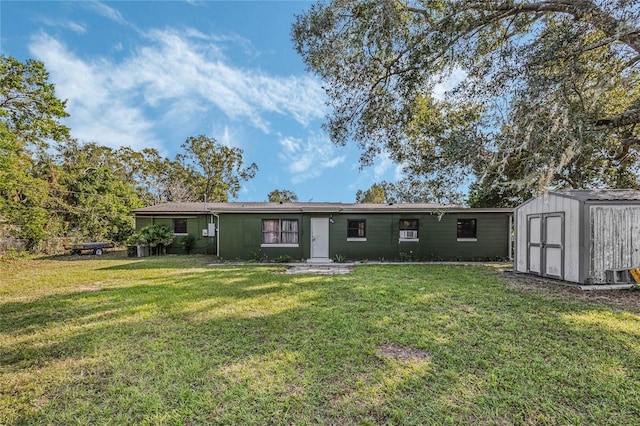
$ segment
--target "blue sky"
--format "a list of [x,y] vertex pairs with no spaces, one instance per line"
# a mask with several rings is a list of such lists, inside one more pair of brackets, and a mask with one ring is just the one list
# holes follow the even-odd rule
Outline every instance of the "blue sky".
[[395,180],[399,169],[387,158],[381,158],[372,166],[359,171],[357,147],[333,145],[321,128],[326,113],[325,96],[318,79],[306,71],[290,40],[290,29],[296,15],[304,12],[312,3],[308,1],[141,1],[57,1],[1,0],[0,5],[0,52],[23,61],[30,57],[43,61],[59,98],[66,99],[69,117],[63,122],[71,128],[72,136],[83,142],[94,141],[111,147],[128,146],[138,150],[151,146],[172,159],[187,137],[204,134],[225,144],[243,149],[246,163],[254,162],[260,167],[256,178],[244,184],[237,201],[265,201],[272,189],[290,189],[303,201],[355,202],[355,192],[381,180]]

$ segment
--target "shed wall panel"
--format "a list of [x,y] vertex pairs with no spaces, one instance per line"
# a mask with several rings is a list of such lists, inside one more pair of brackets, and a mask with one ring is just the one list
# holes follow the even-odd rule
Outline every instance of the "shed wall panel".
[[531,200],[517,208],[515,218],[516,236],[516,252],[515,267],[518,272],[527,272],[528,249],[527,238],[527,215],[538,214],[563,212],[565,223],[564,256],[564,279],[568,281],[579,282],[580,242],[580,202],[569,198],[549,194]]
[[613,206],[599,205],[590,207],[591,224],[590,265],[589,275],[592,283],[606,283],[605,270],[610,269],[621,269],[635,267],[640,267],[640,206]]

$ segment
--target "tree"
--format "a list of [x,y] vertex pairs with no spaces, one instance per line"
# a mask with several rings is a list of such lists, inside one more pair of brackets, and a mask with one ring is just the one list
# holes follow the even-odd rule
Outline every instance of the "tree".
[[[298,17],[292,29],[293,42],[309,68],[324,79],[331,109],[326,126],[333,141],[341,145],[353,140],[362,148],[361,164],[368,165],[384,150],[411,175],[438,182],[445,188],[454,189],[461,183],[481,182],[475,190],[502,193],[510,190],[516,198],[547,187],[638,186],[638,147],[640,143],[640,11],[635,0],[580,1],[394,0],[356,1],[338,0],[313,5],[307,13]],[[463,81],[443,96],[433,97],[434,88],[455,71],[466,75]]]
[[402,179],[396,182],[391,182],[383,181],[379,183],[375,183],[366,191],[358,190],[356,194],[356,202],[361,203],[428,203],[451,204],[462,204],[463,202],[461,195],[454,191],[444,190],[444,184],[435,180],[425,180],[414,176]]
[[381,183],[375,183],[368,189],[364,191],[360,190],[356,191],[356,203],[374,203],[378,204],[391,202],[387,194],[387,190],[389,185],[386,181]]
[[49,236],[59,234],[63,224],[57,210],[58,202],[49,192],[49,188],[56,185],[55,181],[56,173],[49,154],[46,150],[50,142],[63,142],[69,139],[69,129],[58,121],[68,114],[64,111],[65,103],[56,98],[54,85],[48,83],[48,75],[42,62],[31,60],[22,63],[13,58],[2,55],[0,61],[0,159],[0,216],[16,227],[17,236],[25,241],[29,250],[37,250],[43,240]]
[[138,167],[135,161],[137,157],[130,148],[113,149],[93,142],[81,144],[76,141],[70,141],[59,149],[58,160],[60,175],[57,188],[52,188],[52,192],[57,192],[63,203],[64,218],[68,229],[73,230],[76,236],[95,241],[110,240],[108,241],[122,242],[135,231],[135,225],[130,213],[132,209],[143,207],[144,203],[140,193],[136,188],[135,171]]
[[218,143],[215,139],[202,135],[195,137],[189,137],[181,146],[186,153],[176,155],[176,162],[182,166],[187,173],[185,183],[193,187],[193,197],[204,197],[207,201],[224,202],[228,201],[229,197],[236,198],[240,189],[240,182],[254,178],[258,168],[256,164],[252,163],[247,167],[243,167],[243,150],[239,148],[228,147]]
[[268,201],[274,203],[287,203],[298,202],[298,198],[296,194],[292,191],[284,189],[282,190],[275,189],[268,194]]
[[59,123],[59,119],[69,116],[65,110],[66,102],[55,98],[55,85],[48,83],[49,75],[42,62],[30,59],[22,63],[11,57],[3,55],[0,58],[0,120],[5,123],[8,132],[12,133],[25,145],[32,144],[47,147],[47,139],[59,142],[67,140],[69,136],[69,128]]

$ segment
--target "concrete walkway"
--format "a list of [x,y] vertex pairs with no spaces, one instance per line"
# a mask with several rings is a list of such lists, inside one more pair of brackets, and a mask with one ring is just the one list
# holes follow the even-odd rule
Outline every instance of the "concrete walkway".
[[289,268],[283,273],[288,274],[316,274],[325,275],[348,274],[353,272],[354,264],[352,263],[327,263],[325,264],[290,264]]

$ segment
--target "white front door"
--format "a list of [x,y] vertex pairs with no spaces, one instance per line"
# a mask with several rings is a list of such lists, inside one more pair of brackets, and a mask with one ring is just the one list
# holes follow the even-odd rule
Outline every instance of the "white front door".
[[311,247],[310,251],[311,259],[321,259],[328,260],[329,256],[329,218],[311,218]]

